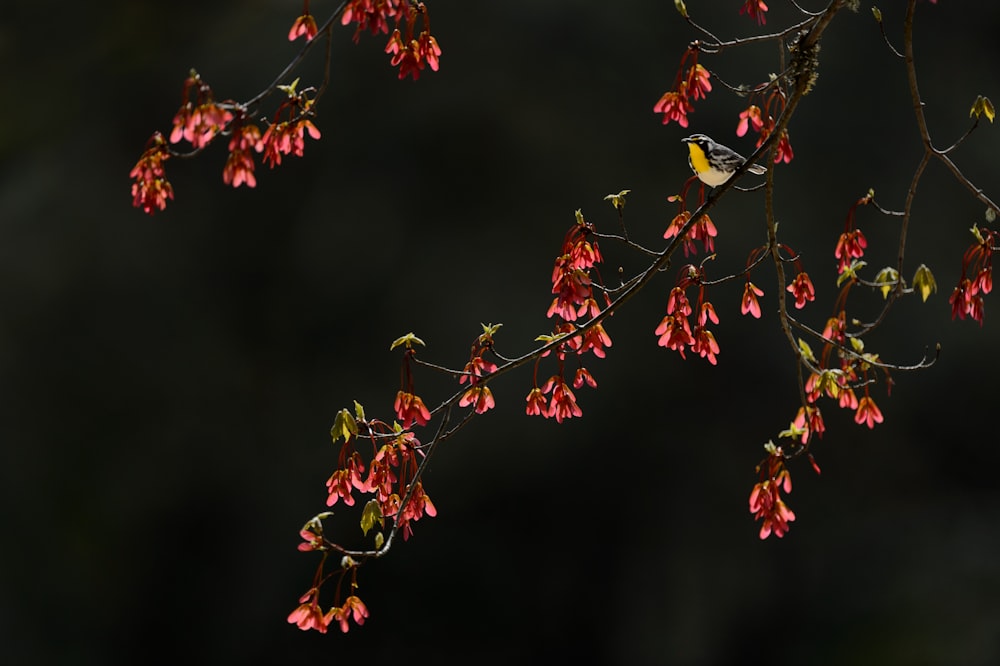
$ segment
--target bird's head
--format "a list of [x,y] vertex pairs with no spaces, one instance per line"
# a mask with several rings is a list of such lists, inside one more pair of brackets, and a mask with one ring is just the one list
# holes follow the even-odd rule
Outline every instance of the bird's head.
[[707,152],[710,146],[713,142],[707,135],[701,134],[694,134],[681,140],[683,142],[689,144],[695,144],[704,151]]

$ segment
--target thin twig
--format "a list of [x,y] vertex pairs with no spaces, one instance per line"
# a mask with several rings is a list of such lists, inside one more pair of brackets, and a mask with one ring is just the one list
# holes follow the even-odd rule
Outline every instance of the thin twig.
[[995,212],[1000,213],[1000,207],[987,196],[982,189],[974,185],[959,169],[946,153],[952,148],[943,151],[934,148],[930,135],[923,109],[924,105],[919,92],[913,48],[913,31],[916,0],[909,0],[904,21],[904,43],[907,77],[914,113],[917,121],[918,129],[926,151],[931,153],[940,160],[949,169],[959,182],[969,190],[978,200],[986,205]]
[[741,271],[719,278],[712,280],[703,280],[698,282],[699,285],[706,286],[713,286],[744,277],[758,265],[764,262],[769,255],[765,252],[762,252],[753,262]]
[[710,37],[713,41],[710,45],[699,41],[699,48],[708,53],[716,54],[727,48],[742,46],[758,43],[780,40],[803,29],[822,18],[829,9],[829,7],[818,15],[811,15],[801,22],[788,27],[778,32],[734,39],[729,41],[720,40],[707,30],[694,22],[690,17],[685,17],[689,24],[696,29]]
[[883,39],[885,43],[894,55],[902,59],[905,58],[904,54],[900,53],[894,46],[890,41],[886,32],[884,24],[879,18],[878,23]]
[[[292,59],[277,77],[273,80],[271,84],[244,104],[248,108],[262,101],[276,90],[299,65],[315,44],[317,40],[315,38],[305,43],[296,57]],[[318,30],[317,34],[331,31],[334,24],[346,7],[346,0],[339,5]]]
[[649,249],[635,242],[630,240],[625,236],[614,234],[603,233],[594,231],[593,234],[596,238],[602,239],[613,240],[620,242],[625,246],[651,256],[659,256],[659,251]]
[[940,151],[941,153],[946,154],[951,152],[954,150],[966,140],[979,125],[979,118],[977,115],[974,119],[972,124],[968,130],[961,136],[949,147]]
[[877,368],[902,371],[912,371],[929,367],[936,362],[940,352],[940,344],[936,345],[936,355],[928,362],[926,351],[920,362],[910,365],[902,365],[890,363],[879,360],[874,360],[871,356],[867,356],[847,347],[832,339],[825,336],[820,332],[797,320],[789,315],[787,318],[790,324],[795,327],[823,342],[830,345],[843,354]]

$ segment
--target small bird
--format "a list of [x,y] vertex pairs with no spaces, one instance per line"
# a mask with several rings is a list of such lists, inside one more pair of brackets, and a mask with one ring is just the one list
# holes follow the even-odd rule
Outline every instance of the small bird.
[[[689,153],[688,162],[692,170],[703,183],[712,187],[716,187],[726,182],[740,166],[746,162],[745,158],[731,149],[714,141],[705,134],[695,134],[681,140],[688,145]],[[753,164],[747,168],[749,172],[759,175],[766,173],[766,168],[757,164]]]

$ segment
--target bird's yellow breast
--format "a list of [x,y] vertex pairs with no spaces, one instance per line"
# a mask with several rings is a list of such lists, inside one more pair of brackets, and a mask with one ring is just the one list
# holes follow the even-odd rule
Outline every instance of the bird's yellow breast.
[[704,150],[696,143],[692,141],[687,143],[689,149],[690,161],[692,167],[696,172],[700,174],[709,170],[710,166]]

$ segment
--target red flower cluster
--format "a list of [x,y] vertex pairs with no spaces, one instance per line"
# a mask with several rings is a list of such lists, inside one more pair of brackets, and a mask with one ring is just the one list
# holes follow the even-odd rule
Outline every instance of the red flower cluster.
[[855,423],[860,424],[865,423],[870,429],[874,428],[875,423],[879,423],[883,422],[883,415],[873,399],[869,396],[867,387],[865,387],[865,394],[859,401],[855,416]]
[[837,316],[828,319],[823,332],[823,337],[836,343],[842,345],[846,342],[846,311],[840,310]]
[[418,425],[422,426],[427,424],[431,416],[430,412],[420,397],[410,392],[400,390],[397,394],[394,404],[394,409],[397,416],[402,422],[402,428],[409,428],[414,422]]
[[[714,239],[718,234],[717,229],[708,215],[703,214],[686,233],[682,241],[685,258],[698,252],[694,241],[701,240],[703,249],[707,253],[715,252]],[[663,237],[668,240],[678,235],[683,228],[691,218],[691,211],[683,210],[671,220]],[[683,208],[683,199],[678,197]]]
[[[580,318],[593,319],[603,312],[594,295],[590,273],[603,260],[596,240],[591,241],[595,228],[585,221],[581,212],[576,211],[576,223],[564,237],[561,255],[556,259],[552,275],[554,299],[547,312],[547,316],[560,318],[551,336],[540,336],[539,341],[560,342],[555,348],[559,364],[559,372],[546,381],[542,388],[538,388],[538,368],[541,358],[535,365],[535,385],[526,398],[526,413],[555,419],[559,421],[583,414],[576,402],[576,398],[565,377],[564,362],[568,354],[582,355],[591,351],[598,358],[606,358],[606,350],[613,343],[602,323],[588,324],[582,334],[572,322]],[[572,384],[576,389],[585,386],[596,387],[596,380],[582,365],[576,372]],[[610,305],[610,300],[605,293],[605,301]],[[551,401],[545,396],[551,393]],[[546,351],[542,357],[550,356]]]
[[601,311],[594,298],[590,270],[603,260],[596,241],[589,241],[595,228],[584,221],[581,213],[577,210],[577,222],[567,233],[564,239],[563,252],[555,261],[552,276],[552,293],[556,295],[547,312],[547,317],[557,316],[568,323],[586,315],[592,318]]
[[[400,511],[401,498],[409,488],[417,468],[415,452],[420,443],[413,434],[404,432],[400,434],[379,449],[372,461],[367,482],[370,492],[375,492],[383,518],[394,518],[403,531],[404,539],[408,539],[412,532],[411,522],[418,520],[425,515],[433,517],[438,513],[418,481],[414,486],[410,498],[405,508]],[[399,469],[398,477],[392,470]]]
[[223,182],[236,188],[245,183],[249,187],[253,188],[256,184],[256,179],[254,174],[255,164],[250,150],[256,150],[261,143],[261,134],[259,128],[253,124],[246,124],[234,129],[228,145],[229,155],[223,171]]
[[304,541],[298,545],[298,550],[303,552],[318,551],[323,551],[327,549],[326,545],[321,534],[315,533],[309,524],[300,531],[300,535]]
[[421,32],[417,39],[412,39],[412,26],[404,39],[398,27],[393,33],[385,49],[386,53],[392,54],[391,65],[399,67],[398,79],[403,79],[410,74],[413,80],[417,80],[421,71],[428,65],[433,71],[439,70],[439,58],[441,54],[441,50],[435,38],[426,31]]
[[[705,300],[705,287],[701,282],[703,277],[702,270],[690,265],[682,269],[682,276],[669,295],[666,310],[667,314],[653,332],[659,337],[657,345],[677,351],[683,359],[687,348],[716,366],[720,348],[713,334],[706,326],[709,321],[717,325],[720,321],[714,307],[709,301]],[[698,286],[698,295],[696,304],[693,308],[687,297],[686,289]],[[696,312],[695,325],[691,326],[689,317]]]
[[[807,401],[810,405],[809,410],[823,396],[837,401],[839,408],[855,410],[854,419],[857,424],[865,423],[870,429],[877,423],[883,422],[883,415],[869,392],[869,372],[878,360],[878,355],[862,353],[863,345],[858,338],[848,338],[846,331],[846,313],[842,309],[837,316],[829,319],[823,332],[823,337],[829,341],[824,346],[823,352],[819,360],[812,357],[812,353],[806,346],[804,354],[819,368],[810,374],[804,386]],[[824,427],[816,409],[816,421],[805,422],[798,417],[787,435],[795,437],[800,436],[802,444],[807,444],[812,434],[823,435]],[[838,352],[839,368],[829,367],[832,354],[847,344],[857,350],[855,354]],[[854,389],[860,382],[864,387],[864,396],[859,400]],[[891,387],[891,380],[885,368],[887,385]]]
[[747,279],[745,285],[743,295],[741,301],[741,314],[745,315],[749,313],[755,318],[759,319],[762,313],[758,298],[764,295],[763,291]]
[[333,608],[328,612],[329,618],[325,618],[328,624],[335,619],[339,624],[342,632],[345,633],[349,630],[348,621],[349,616],[359,626],[363,625],[365,620],[369,615],[368,609],[358,596],[351,595],[347,598],[342,606]]
[[[855,410],[854,419],[857,424],[865,424],[872,430],[876,423],[882,423],[884,419],[879,407],[871,396],[866,383],[863,397],[859,400],[852,386],[856,384],[859,378],[855,368],[858,363],[856,358],[841,356],[841,369],[835,370],[824,369],[810,375],[805,387],[807,400],[814,404],[822,395],[837,401],[840,408]],[[802,443],[806,443],[811,432],[821,436],[824,428],[815,426],[802,433]]]
[[[852,365],[848,364],[842,364],[841,370],[822,369],[818,372],[810,373],[804,387],[808,403],[815,404],[819,398],[824,396],[838,401],[840,408],[857,409],[859,403],[850,382],[858,380]],[[796,424],[801,427],[803,423],[798,423],[798,418]],[[802,443],[806,443],[808,438],[802,440]]]
[[764,122],[761,116],[761,109],[756,105],[752,104],[739,114],[740,119],[737,127],[736,134],[741,137],[745,135],[750,128],[759,133],[763,131]]
[[795,307],[802,310],[807,302],[815,300],[815,289],[807,273],[803,272],[798,273],[792,282],[785,289],[795,297]]
[[330,624],[335,621],[339,623],[342,633],[349,631],[348,619],[352,618],[357,625],[363,625],[370,612],[358,596],[350,595],[342,606],[333,606],[325,613],[319,608],[319,588],[313,587],[300,598],[300,605],[288,617],[288,622],[296,625],[303,630],[315,629],[321,633],[326,633]]
[[480,414],[484,413],[495,406],[495,400],[489,387],[485,385],[477,385],[469,388],[460,399],[459,405],[463,407],[473,405],[476,413]]
[[315,629],[321,633],[326,633],[329,624],[332,619],[332,613],[328,618],[319,606],[319,589],[315,587],[309,590],[299,598],[300,605],[287,617],[289,623],[295,624],[302,630]]
[[401,527],[404,539],[407,540],[413,534],[412,529],[411,522],[416,521],[426,515],[434,518],[437,514],[436,508],[424,491],[421,482],[417,481],[414,485],[407,505],[402,510],[398,512],[398,523]]
[[[416,81],[426,65],[433,71],[438,71],[441,51],[436,39],[430,33],[429,15],[426,5],[422,2],[413,3],[408,0],[350,0],[346,5],[341,18],[342,25],[357,22],[354,39],[356,43],[362,31],[367,28],[372,34],[388,34],[391,20],[396,25],[384,51],[392,55],[391,64],[399,67],[398,77],[402,79],[409,75]],[[418,33],[416,27],[417,17],[422,18],[422,30]]]
[[761,0],[745,0],[744,4],[739,13],[746,14],[760,25],[766,24],[766,13],[768,9],[767,5]]
[[[751,130],[759,134],[756,144],[758,149],[774,131],[776,124],[776,119],[784,108],[785,102],[785,93],[781,88],[767,84],[762,84],[750,95],[751,103],[755,97],[762,96],[765,91],[770,90],[762,106],[752,103],[740,113],[736,134],[741,137]],[[787,130],[782,130],[778,140],[777,150],[774,159],[775,163],[788,163],[793,159],[794,155]],[[762,9],[766,11],[766,5]],[[747,7],[752,3],[748,2]]]
[[[599,358],[606,358],[606,348],[612,346],[612,340],[605,330],[602,324],[598,323],[590,327],[582,336],[582,340],[576,347],[577,353],[581,355],[589,351]],[[574,342],[580,339],[578,335]]]
[[367,29],[374,35],[379,33],[388,34],[390,19],[398,23],[403,13],[409,8],[410,3],[405,0],[348,0],[341,16],[341,23],[346,26],[352,22],[358,23],[353,39],[357,43],[361,32]]
[[[232,103],[220,104],[215,102],[211,87],[204,82],[196,71],[192,70],[184,83],[182,94],[182,103],[174,117],[168,143],[175,144],[183,140],[187,141],[196,152],[204,148],[218,135],[228,129],[235,116],[232,110],[237,106]],[[174,198],[172,186],[165,178],[162,163],[172,154],[160,132],[155,132],[147,144],[147,148],[129,175],[136,180],[132,185],[133,205],[149,215],[166,208],[167,199]],[[237,178],[237,170],[243,175],[239,182],[251,182],[246,177],[245,166],[240,166],[242,158],[237,157],[233,166],[228,165],[223,178],[229,173],[231,179]],[[250,180],[252,176],[252,163],[249,169]]]
[[949,298],[949,302],[952,307],[952,319],[958,318],[963,319],[967,316],[976,321],[982,325],[984,314],[984,300],[981,293],[989,293],[980,288],[978,281],[974,281],[964,277],[955,288]]
[[[421,442],[410,432],[392,428],[380,421],[363,422],[368,428],[373,444],[380,439],[386,441],[373,453],[366,478],[361,479],[365,468],[356,446],[356,436],[350,436],[345,441],[340,453],[340,465],[327,482],[329,493],[327,505],[332,506],[341,498],[348,507],[354,504],[353,489],[365,494],[374,494],[378,504],[379,519],[394,518],[406,539],[413,533],[411,523],[425,516],[436,516],[436,509],[419,481],[413,481],[418,466],[416,454]],[[405,507],[399,507],[407,491],[411,494]]]
[[977,241],[967,249],[963,257],[962,275],[949,300],[952,307],[952,319],[958,318],[963,319],[967,316],[983,325],[984,303],[983,295],[990,293],[992,289],[992,253],[997,247],[998,233],[987,228],[973,227],[972,231]]
[[305,118],[300,118],[290,121],[276,122],[270,125],[257,145],[257,151],[263,153],[263,160],[269,164],[271,168],[281,163],[281,156],[292,154],[301,157],[304,153],[304,137],[307,132],[314,139],[318,140],[321,136],[320,132],[311,121]]
[[303,12],[294,22],[288,34],[288,41],[294,41],[301,36],[305,36],[307,41],[311,41],[316,36],[318,29],[316,22],[309,12],[309,0],[305,0]]
[[211,88],[203,81],[198,73],[192,70],[185,82],[182,98],[185,100],[175,115],[169,141],[174,144],[186,139],[195,150],[203,148],[211,142],[217,134],[225,129],[234,116],[230,109],[234,104],[221,105],[214,102]]
[[824,431],[825,433],[825,426],[821,412],[819,408],[811,405],[800,407],[795,418],[792,422],[790,432],[793,437],[798,435],[800,443],[807,444],[813,433],[821,438]]
[[855,227],[855,219],[858,206],[870,204],[873,199],[871,191],[869,193],[854,202],[849,209],[845,224],[844,231],[840,236],[835,248],[834,255],[838,262],[838,275],[842,274],[858,259],[863,257],[868,242],[861,230]]
[[[803,409],[792,426],[783,436],[797,437],[805,446],[813,434],[822,435],[824,428],[818,409],[813,406],[823,396],[837,401],[839,408],[854,410],[854,421],[872,428],[885,419],[869,390],[869,371],[878,364],[878,354],[863,353],[864,345],[860,338],[849,336],[847,332],[847,317],[844,305],[848,291],[855,280],[856,261],[864,256],[867,242],[860,229],[855,228],[856,207],[873,202],[873,193],[869,193],[851,204],[845,224],[845,228],[838,240],[834,253],[842,280],[849,278],[837,302],[837,314],[828,320],[822,334],[826,341],[820,358],[816,359],[807,345],[800,343],[800,350],[814,368],[804,386],[808,407],[804,408],[812,418],[803,418]],[[801,272],[787,289],[795,295],[797,307],[814,297],[811,283]],[[934,287],[933,278],[925,266],[921,266],[914,281],[920,290],[929,294]],[[858,385],[864,386],[864,396],[859,400],[855,391]],[[887,369],[881,366],[886,376],[887,384],[891,389],[891,379]],[[835,353],[840,366],[830,362]]]
[[166,180],[163,162],[171,156],[165,140],[159,132],[155,132],[147,144],[146,149],[130,173],[130,177],[135,179],[131,189],[134,207],[142,208],[143,212],[152,215],[158,210],[164,210],[168,199],[174,199],[173,189],[170,183]]
[[687,114],[694,110],[692,101],[705,98],[712,88],[710,81],[710,74],[707,69],[697,63],[698,51],[697,47],[689,47],[684,54],[677,72],[673,88],[662,96],[654,106],[654,113],[663,114],[663,125],[675,120],[682,127],[688,127]]
[[282,155],[294,154],[299,157],[304,156],[305,137],[307,133],[315,140],[321,139],[321,133],[309,118],[313,115],[313,107],[315,100],[309,96],[314,90],[310,88],[301,91],[297,90],[298,78],[291,84],[280,88],[286,93],[286,97],[279,105],[270,124],[255,145],[255,149],[263,154],[262,160],[268,163],[272,169],[282,161]]
[[470,383],[469,389],[464,393],[459,402],[460,406],[474,406],[476,414],[482,414],[495,406],[495,401],[490,388],[482,381],[497,370],[497,364],[484,359],[482,355],[493,348],[493,335],[500,326],[483,325],[484,332],[477,339],[472,346],[470,354],[470,360],[463,369],[463,373],[458,380],[460,384]]
[[530,416],[542,415],[548,418],[548,409],[547,400],[543,391],[536,386],[531,390],[526,398],[527,405],[526,410],[526,414]]
[[[231,134],[228,157],[223,172],[223,180],[227,185],[255,187],[254,161],[250,149],[263,154],[262,159],[272,167],[281,163],[283,155],[303,156],[306,134],[317,140],[322,135],[312,121],[314,100],[307,95],[312,89],[300,93],[295,90],[297,82],[277,87],[289,96],[279,107],[272,122],[262,135],[258,127],[246,121],[246,107],[231,101],[215,103],[211,89],[193,69],[184,84],[181,105],[174,117],[168,139],[171,145],[187,140],[196,154],[221,134]],[[406,0],[350,0],[344,4],[341,16],[342,24],[357,23],[354,41],[366,27],[373,33],[389,33],[390,20],[397,25],[386,47],[386,52],[392,54],[391,64],[399,67],[399,79],[411,75],[415,80],[426,66],[438,71],[441,49],[430,31],[428,11],[425,3]],[[130,175],[135,181],[132,186],[133,205],[149,214],[165,209],[167,200],[174,197],[173,189],[164,176],[162,162],[172,154],[161,134],[155,133]],[[309,11],[309,1],[305,0],[302,14],[295,19],[288,33],[288,40],[293,41],[303,36],[310,42],[318,33],[316,21]],[[268,89],[252,101],[257,102],[272,90]],[[416,27],[418,18],[422,19],[422,30],[418,33]]]
[[[377,520],[380,524],[387,518],[393,518],[406,540],[412,533],[412,523],[425,515],[436,516],[436,510],[416,476],[418,468],[417,455],[421,445],[416,436],[406,429],[414,424],[422,426],[429,422],[432,414],[413,390],[413,377],[410,365],[417,344],[424,343],[411,332],[393,342],[391,348],[405,346],[401,374],[402,387],[396,395],[394,410],[399,421],[390,425],[380,420],[366,420],[362,406],[355,404],[356,417],[345,409],[338,412],[330,434],[334,442],[343,437],[337,467],[326,482],[328,494],[327,505],[332,506],[342,500],[347,507],[355,504],[353,493],[374,494],[376,498],[366,504],[362,520],[362,529],[367,534]],[[301,534],[306,543],[300,550],[326,549],[322,536],[322,525],[318,519],[314,519]],[[367,468],[358,443],[363,438],[371,440],[372,450]],[[484,334],[481,347],[489,346],[492,341]]]
[[342,467],[334,472],[326,483],[328,493],[327,506],[333,506],[341,498],[346,506],[353,506],[355,502],[351,492],[355,489],[365,494],[372,491],[371,476],[367,479],[362,479],[361,474],[366,470],[359,453],[356,451],[346,456],[346,463],[342,463]]
[[402,423],[402,428],[409,428],[414,422],[421,426],[426,425],[431,418],[431,414],[421,398],[415,394],[413,375],[410,365],[411,359],[416,355],[415,344],[424,345],[423,341],[411,333],[393,342],[390,349],[394,349],[399,346],[404,346],[405,349],[401,363],[401,387],[396,396],[394,403],[394,410],[397,417]]
[[781,448],[769,443],[765,448],[769,454],[767,459],[758,466],[760,481],[753,487],[749,500],[749,508],[755,519],[762,521],[759,537],[765,539],[772,534],[780,538],[789,531],[789,522],[794,521],[795,515],[787,506],[781,497],[780,490],[790,494],[792,487],[790,474],[784,464],[784,455]]
[[867,246],[867,241],[864,235],[860,229],[851,229],[842,233],[839,238],[835,250],[835,257],[838,261],[838,274],[841,274],[850,267],[854,261],[864,256],[864,252]]
[[[791,248],[785,244],[779,244],[778,247],[780,251],[789,253],[797,271],[795,278],[786,287],[786,291],[793,295],[795,308],[800,309],[804,308],[807,302],[815,301],[815,289],[809,276],[803,269],[799,255]],[[754,252],[748,261],[748,270],[755,259],[759,259],[761,251],[767,251],[765,249]]]
[[528,413],[531,414],[532,404],[532,397],[537,390],[542,394],[551,394],[551,400],[547,407],[544,406],[544,397],[538,413],[547,418],[554,418],[559,423],[566,419],[582,416],[582,410],[577,404],[575,395],[561,375],[554,375],[547,380],[540,390],[536,387],[528,396],[529,405]]
[[[296,91],[297,80],[288,86],[279,86],[288,96],[279,106],[272,123],[263,134],[255,124],[246,121],[245,108],[232,102],[221,104],[214,102],[211,88],[193,70],[185,83],[183,95],[184,101],[174,117],[169,143],[187,141],[197,153],[220,135],[229,134],[228,157],[223,170],[223,180],[226,185],[256,187],[255,164],[251,151],[263,153],[263,160],[273,167],[281,162],[282,155],[303,156],[306,133],[316,140],[322,136],[310,119],[314,101],[309,95],[313,90]],[[155,133],[147,149],[130,175],[137,180],[132,187],[133,204],[151,215],[156,209],[164,210],[168,198],[173,198],[173,190],[164,177],[161,162],[171,155],[161,134]]]

